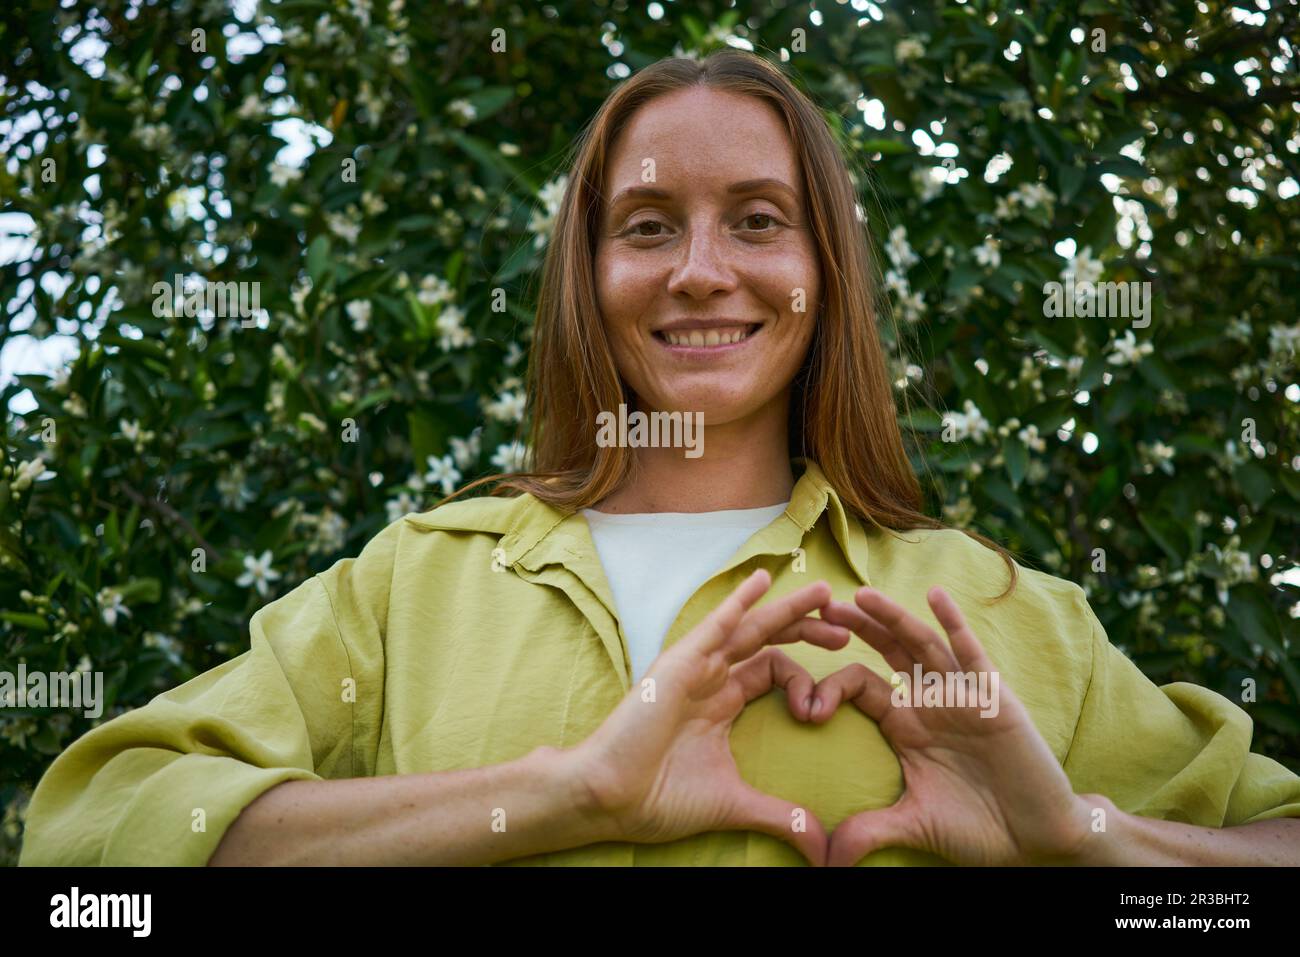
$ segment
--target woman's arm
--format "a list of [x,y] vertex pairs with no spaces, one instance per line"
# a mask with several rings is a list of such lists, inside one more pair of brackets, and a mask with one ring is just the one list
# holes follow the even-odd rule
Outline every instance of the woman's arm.
[[488,767],[456,771],[324,781],[289,780],[270,789],[245,808],[225,833],[209,865],[481,865],[608,840],[614,836],[608,819],[598,811],[585,786],[577,751],[541,747],[514,761]]
[[[1067,863],[1084,866],[1125,866],[1138,865],[1161,866],[1300,866],[1300,819],[1272,819],[1224,828],[1203,827],[1124,813],[1103,795],[1079,795],[1080,811],[1086,821],[1104,820],[1104,830],[1088,828],[1087,837]],[[1096,816],[1097,809],[1104,810],[1104,819]]]
[[747,702],[778,687],[786,689],[788,706],[796,719],[805,720],[813,683],[810,674],[770,645],[802,641],[833,650],[848,644],[848,630],[808,616],[828,603],[832,590],[822,581],[755,608],[772,581],[763,569],[750,575],[718,608],[655,660],[640,688],[631,690],[594,733],[574,749],[539,748],[519,760],[481,769],[373,778],[286,781],[268,789],[240,811],[209,859],[209,864],[484,864],[609,840],[659,843],[713,830],[756,830],[789,842],[815,864],[824,862],[827,835],[820,823],[789,802],[757,791],[741,779],[728,745],[731,726]]

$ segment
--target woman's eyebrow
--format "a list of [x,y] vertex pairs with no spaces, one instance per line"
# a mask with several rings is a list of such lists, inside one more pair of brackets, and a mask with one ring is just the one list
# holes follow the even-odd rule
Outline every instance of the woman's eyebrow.
[[609,208],[614,208],[622,202],[632,198],[668,200],[671,194],[664,190],[647,186],[632,186],[624,189],[615,195],[609,204]]
[[798,206],[798,195],[793,188],[781,180],[773,178],[757,178],[731,184],[727,189],[728,193],[739,194],[757,192],[766,189],[774,189],[786,193],[793,205]]
[[[733,183],[726,188],[729,194],[741,194],[757,192],[766,189],[773,189],[786,193],[793,204],[798,205],[798,196],[794,189],[781,180],[773,178],[757,178]],[[649,186],[632,186],[619,191],[610,202],[608,208],[612,209],[628,199],[647,199],[666,200],[671,198],[671,194],[665,190]]]

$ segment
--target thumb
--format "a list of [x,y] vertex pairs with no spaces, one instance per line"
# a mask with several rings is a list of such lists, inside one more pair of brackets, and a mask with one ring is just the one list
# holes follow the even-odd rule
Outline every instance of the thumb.
[[896,804],[889,807],[862,812],[845,819],[835,828],[828,841],[827,866],[854,866],[870,853],[885,847],[919,847],[920,843],[917,832],[915,816],[903,805]]
[[828,836],[823,824],[811,810],[765,793],[744,783],[739,790],[727,829],[756,831],[789,843],[814,866],[823,866],[826,862]]

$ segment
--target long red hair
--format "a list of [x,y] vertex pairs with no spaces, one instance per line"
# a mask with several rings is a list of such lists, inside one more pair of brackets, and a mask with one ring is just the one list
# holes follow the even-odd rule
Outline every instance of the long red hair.
[[[823,299],[813,342],[791,390],[790,454],[815,460],[848,509],[865,522],[892,531],[949,527],[923,512],[923,496],[905,450],[886,361],[877,330],[879,284],[848,164],[818,108],[775,66],[753,53],[727,48],[700,59],[666,58],[642,69],[610,93],[577,143],[544,263],[527,375],[530,471],[487,475],[456,490],[440,504],[486,482],[497,482],[496,495],[528,494],[564,510],[593,506],[631,478],[637,463],[633,448],[596,445],[596,414],[633,401],[617,370],[599,315],[594,274],[595,230],[603,206],[601,192],[611,145],[639,108],[657,97],[695,85],[756,97],[773,105],[785,120],[802,171],[810,225],[821,265]],[[1011,574],[1004,596],[1016,586],[1016,564],[1005,549],[980,534],[962,531],[1001,554]]]

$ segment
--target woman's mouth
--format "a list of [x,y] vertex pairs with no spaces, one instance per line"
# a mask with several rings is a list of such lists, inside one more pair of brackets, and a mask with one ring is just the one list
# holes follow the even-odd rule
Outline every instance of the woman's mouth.
[[662,330],[654,331],[653,336],[672,351],[723,351],[742,345],[754,336],[761,328],[760,322],[730,326],[716,326],[711,328]]

